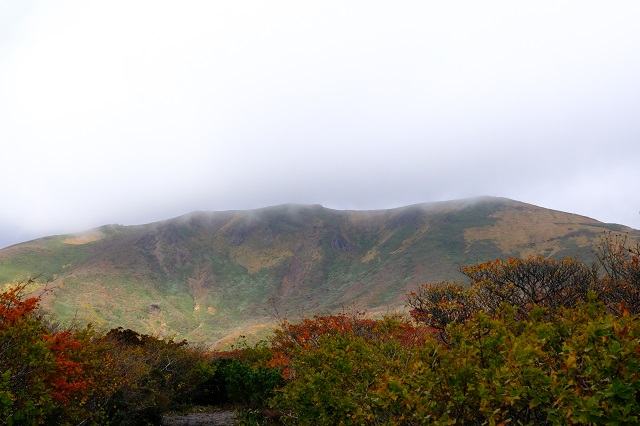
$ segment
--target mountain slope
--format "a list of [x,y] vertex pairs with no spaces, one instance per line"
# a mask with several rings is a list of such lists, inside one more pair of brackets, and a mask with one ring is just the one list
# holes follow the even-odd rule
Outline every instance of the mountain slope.
[[38,283],[51,282],[43,304],[64,320],[89,321],[100,327],[123,326],[146,332],[211,343],[230,335],[254,332],[272,322],[276,314],[295,316],[338,310],[353,303],[362,308],[383,310],[402,306],[405,294],[421,283],[458,278],[457,266],[501,257],[539,255],[556,257],[573,256],[590,262],[594,242],[604,231],[629,232],[635,239],[639,232],[618,225],[604,224],[585,217],[546,209],[506,199],[485,197],[476,199],[423,204],[382,211],[337,211],[318,206],[285,205],[249,211],[198,212],[162,222],[138,226],[106,226],[78,235],[47,237],[0,250],[0,284],[39,275]]

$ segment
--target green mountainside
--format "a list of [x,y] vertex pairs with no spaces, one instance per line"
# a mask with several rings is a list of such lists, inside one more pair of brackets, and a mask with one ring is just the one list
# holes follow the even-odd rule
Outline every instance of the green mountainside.
[[628,233],[632,239],[640,239],[640,232],[618,225],[606,224],[581,216],[542,208],[508,199],[484,197],[475,199],[415,205],[396,209],[373,211],[337,211],[320,206],[286,205],[248,211],[198,212],[152,224],[136,226],[108,225],[76,235],[52,236],[0,249],[0,284],[5,285],[38,276],[33,292],[48,283],[43,305],[63,322],[91,323],[98,328],[121,326],[139,331],[212,344],[228,341],[241,334],[258,334],[272,325],[279,314],[294,318],[354,307],[381,312],[403,308],[405,295],[421,283],[460,278],[457,266],[509,256],[577,257],[587,263],[593,260],[593,244],[606,231]]

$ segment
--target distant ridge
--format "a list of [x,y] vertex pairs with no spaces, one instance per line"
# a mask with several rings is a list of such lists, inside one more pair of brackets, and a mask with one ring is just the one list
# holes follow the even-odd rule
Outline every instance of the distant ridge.
[[44,306],[63,321],[91,322],[98,327],[124,326],[143,332],[214,343],[242,334],[259,333],[271,325],[276,315],[298,316],[339,310],[349,306],[378,311],[403,308],[405,294],[421,283],[460,278],[457,266],[509,256],[577,257],[586,262],[593,261],[593,244],[606,231],[629,234],[630,238],[640,239],[639,231],[619,225],[602,223],[586,217],[543,208],[504,198],[481,197],[471,199],[418,204],[394,209],[362,211],[328,209],[319,205],[281,205],[252,210],[197,212],[155,223],[133,226],[108,225],[77,234],[47,237],[0,249],[0,283],[6,284],[38,276],[36,290],[47,282],[51,291],[45,295]]

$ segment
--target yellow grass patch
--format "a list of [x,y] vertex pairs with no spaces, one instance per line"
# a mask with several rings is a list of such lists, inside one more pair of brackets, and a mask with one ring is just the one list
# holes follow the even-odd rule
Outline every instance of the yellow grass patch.
[[290,250],[278,248],[268,248],[260,250],[253,249],[244,245],[242,245],[232,249],[230,253],[231,259],[236,263],[245,267],[251,275],[263,269],[271,268],[279,264],[285,260],[293,256],[293,254]]
[[379,255],[379,251],[375,247],[370,250],[361,258],[361,262],[364,263],[368,263],[374,259]]
[[81,245],[100,240],[104,236],[100,233],[92,233],[64,239],[63,242],[64,244],[77,245]]
[[[515,247],[520,248],[522,257],[540,254],[540,250],[546,250],[549,257],[559,250],[561,246],[557,244],[558,238],[587,227],[591,224],[598,225],[597,221],[584,217],[552,210],[532,207],[526,210],[516,209],[509,209],[496,212],[491,216],[498,220],[494,225],[467,229],[465,233],[465,238],[469,246],[473,241],[484,240],[490,240],[504,251],[510,251]],[[586,246],[592,244],[586,235],[576,235],[573,239],[578,246]]]

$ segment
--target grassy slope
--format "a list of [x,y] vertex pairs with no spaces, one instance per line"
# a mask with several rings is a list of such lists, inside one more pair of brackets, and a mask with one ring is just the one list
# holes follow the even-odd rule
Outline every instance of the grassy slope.
[[100,327],[124,326],[145,332],[212,343],[229,336],[259,332],[273,321],[276,313],[290,317],[337,310],[352,304],[362,308],[382,310],[402,305],[405,294],[420,283],[459,278],[456,266],[507,256],[573,256],[592,261],[591,247],[603,230],[632,231],[616,225],[603,224],[588,218],[549,210],[505,199],[483,198],[474,200],[419,205],[393,210],[363,212],[330,210],[317,206],[280,206],[252,211],[197,213],[159,223],[133,227],[109,226],[90,231],[82,235],[49,237],[0,250],[0,283],[9,283],[40,274],[39,283],[50,282],[51,291],[45,297],[45,306],[64,320],[89,321]]

